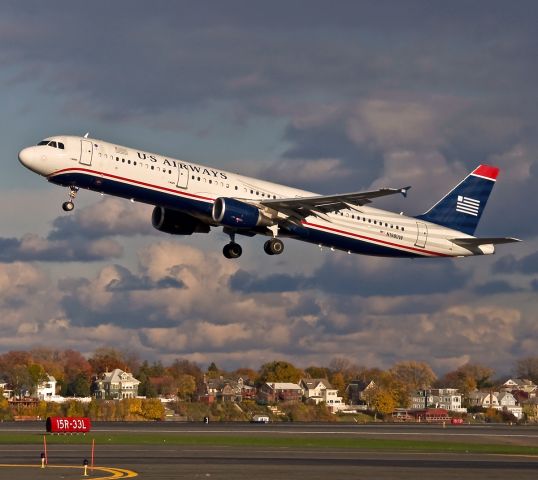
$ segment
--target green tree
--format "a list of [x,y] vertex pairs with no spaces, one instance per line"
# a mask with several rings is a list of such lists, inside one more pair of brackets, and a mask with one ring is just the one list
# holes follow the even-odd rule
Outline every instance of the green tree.
[[193,397],[196,391],[196,380],[194,376],[186,374],[182,374],[177,380],[177,393],[179,398],[183,400],[192,400]]
[[268,363],[261,366],[258,380],[260,383],[271,382],[286,382],[297,383],[304,374],[302,371],[290,363],[285,361],[276,361]]
[[39,384],[48,380],[48,376],[44,369],[41,365],[33,363],[33,364],[28,365],[27,369],[31,384],[31,391],[32,395],[35,395]]
[[81,372],[67,385],[66,392],[66,396],[86,397],[90,396],[90,382],[86,374]]

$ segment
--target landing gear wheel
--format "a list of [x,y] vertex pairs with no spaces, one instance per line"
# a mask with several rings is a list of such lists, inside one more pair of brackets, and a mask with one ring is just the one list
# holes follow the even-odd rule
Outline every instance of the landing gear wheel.
[[277,238],[273,238],[265,242],[264,247],[264,251],[269,255],[278,255],[282,253],[284,249],[284,245],[282,241]]
[[62,205],[62,209],[67,212],[69,212],[73,210],[75,206],[74,201],[77,195],[79,188],[75,186],[70,186],[69,188],[68,201],[63,203]]
[[62,205],[62,209],[67,212],[69,212],[73,210],[74,208],[74,203],[71,201],[67,201],[69,202],[64,202]]
[[242,253],[242,247],[238,244],[234,242],[232,242],[224,246],[223,250],[223,254],[226,258],[233,259],[240,257]]

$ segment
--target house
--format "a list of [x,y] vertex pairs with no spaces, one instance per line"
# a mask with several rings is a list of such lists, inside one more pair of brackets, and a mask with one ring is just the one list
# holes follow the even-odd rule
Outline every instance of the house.
[[324,402],[330,410],[334,413],[347,407],[342,400],[342,397],[338,396],[338,390],[333,388],[327,379],[301,379],[299,386],[303,389],[303,393],[306,400],[307,401],[317,404]]
[[523,414],[523,410],[521,406],[518,405],[515,397],[509,392],[484,392],[476,391],[470,393],[468,397],[471,406],[479,406],[485,408],[492,408],[496,410],[512,413],[517,419],[522,418]]
[[359,379],[351,381],[346,388],[346,392],[350,402],[353,405],[367,405],[368,403],[366,399],[368,391],[376,387],[376,386],[373,380],[369,381],[365,381]]
[[263,403],[269,404],[282,402],[283,403],[299,403],[302,399],[303,391],[301,387],[297,384],[285,382],[267,382],[262,384],[258,390],[258,400]]
[[47,379],[37,385],[36,394],[38,399],[48,401],[56,397],[56,386],[57,382],[55,378],[47,374]]
[[97,377],[94,381],[93,390],[93,397],[105,399],[114,399],[135,398],[138,394],[138,388],[140,381],[134,378],[132,374],[117,368],[110,372],[106,372]]
[[527,379],[516,378],[514,379],[510,378],[502,385],[501,390],[506,391],[510,391],[518,390],[527,393],[536,395],[538,390],[538,386],[531,380]]
[[494,392],[487,392],[475,391],[469,393],[468,396],[469,404],[472,406],[476,406],[486,408],[493,408],[498,409],[500,408],[497,396],[492,393]]
[[458,393],[458,389],[450,388],[443,388],[439,389],[418,390],[411,398],[411,408],[416,409],[422,409],[430,407],[445,409],[449,411],[458,412],[467,412],[466,408],[462,407],[462,395]]
[[232,379],[226,379],[222,376],[218,379],[210,379],[204,378],[204,381],[198,390],[198,397],[200,402],[211,404],[216,401],[221,402],[231,402],[238,403],[248,399],[255,399],[256,395],[256,388],[245,383],[244,378]]
[[500,409],[508,412],[514,415],[518,419],[523,418],[523,408],[517,404],[516,398],[509,392],[501,392],[496,394],[499,402]]

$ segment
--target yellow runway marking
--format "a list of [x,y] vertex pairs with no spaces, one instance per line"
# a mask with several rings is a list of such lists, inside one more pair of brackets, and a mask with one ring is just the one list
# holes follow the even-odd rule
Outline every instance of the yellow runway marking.
[[[91,472],[89,477],[93,480],[104,480],[117,479],[132,478],[138,476],[137,472],[125,469],[113,467],[100,467],[94,466],[93,471],[100,471],[111,475],[96,477]],[[4,467],[7,468],[37,468],[41,469],[41,465],[15,464],[0,464],[0,468]],[[74,469],[83,471],[84,467],[83,466],[65,465],[49,465],[44,468],[49,469],[55,468],[60,469]],[[92,468],[88,467],[88,471],[92,472]]]

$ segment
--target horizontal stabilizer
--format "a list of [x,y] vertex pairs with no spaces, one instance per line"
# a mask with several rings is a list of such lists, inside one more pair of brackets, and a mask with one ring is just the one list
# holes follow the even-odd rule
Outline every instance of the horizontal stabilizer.
[[482,238],[468,237],[466,238],[458,238],[450,239],[450,241],[454,243],[463,247],[477,247],[481,245],[492,244],[499,244],[516,242],[520,242],[521,240],[516,238],[510,237],[500,237]]

